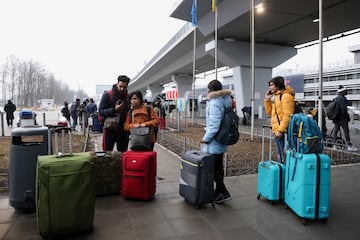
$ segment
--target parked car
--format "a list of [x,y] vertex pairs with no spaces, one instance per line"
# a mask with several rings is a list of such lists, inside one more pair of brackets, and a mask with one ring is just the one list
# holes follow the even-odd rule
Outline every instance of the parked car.
[[349,106],[347,107],[349,115],[354,117],[352,118],[355,120],[360,120],[360,109],[357,108],[353,106]]

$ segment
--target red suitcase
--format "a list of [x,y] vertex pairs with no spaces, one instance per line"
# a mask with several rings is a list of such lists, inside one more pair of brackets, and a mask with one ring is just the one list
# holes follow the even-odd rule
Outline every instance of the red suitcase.
[[134,199],[149,200],[153,198],[155,194],[156,188],[156,169],[157,171],[156,158],[157,156],[155,151],[127,151],[123,153],[122,162],[122,194],[125,198]]

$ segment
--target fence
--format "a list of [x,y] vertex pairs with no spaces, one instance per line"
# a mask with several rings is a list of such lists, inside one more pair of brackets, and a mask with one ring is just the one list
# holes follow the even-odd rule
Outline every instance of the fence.
[[[258,144],[259,147],[252,150],[249,146],[249,151],[235,152],[231,154],[225,153],[224,156],[224,167],[226,176],[232,176],[257,173],[258,165],[261,160],[261,139],[258,135],[254,140],[251,140],[249,135],[242,134],[239,143],[248,145],[252,143]],[[201,147],[199,142],[187,137],[180,136],[176,131],[164,130],[159,132],[158,138],[157,142],[180,156],[187,150],[200,150]],[[360,162],[360,154],[355,152],[350,152],[342,150],[335,150],[331,147],[324,147],[324,153],[329,155],[333,165],[343,164],[358,163]],[[268,152],[269,145],[268,136],[265,140],[265,153]],[[275,150],[271,151],[272,159],[275,159],[276,155]],[[273,144],[272,149],[276,148]],[[269,155],[265,155],[267,160],[268,156]]]

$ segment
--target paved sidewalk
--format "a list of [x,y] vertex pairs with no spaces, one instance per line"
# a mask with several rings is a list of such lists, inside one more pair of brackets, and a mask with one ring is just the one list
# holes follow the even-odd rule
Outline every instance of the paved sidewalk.
[[[360,218],[360,184],[355,180],[359,178],[360,164],[339,166],[333,167],[331,175],[331,198],[330,217],[326,224],[315,222],[309,222],[306,226],[302,225],[298,217],[288,209],[280,204],[273,205],[265,200],[257,200],[257,174],[232,177],[228,177],[224,180],[232,195],[232,201],[212,208],[209,204],[200,209],[196,209],[184,201],[178,194],[180,158],[156,144],[156,150],[158,154],[158,175],[157,190],[154,200],[149,202],[125,200],[122,196],[118,195],[97,198],[96,203],[94,229],[91,233],[72,236],[65,239],[97,239],[160,240],[181,239],[186,240],[195,239],[199,240],[224,239],[257,239],[261,240],[302,239],[325,240],[334,239],[359,239],[360,230],[358,222]],[[13,239],[41,239],[37,230],[36,215],[16,213],[13,208],[9,206],[7,196],[0,196],[0,239],[8,240]]]

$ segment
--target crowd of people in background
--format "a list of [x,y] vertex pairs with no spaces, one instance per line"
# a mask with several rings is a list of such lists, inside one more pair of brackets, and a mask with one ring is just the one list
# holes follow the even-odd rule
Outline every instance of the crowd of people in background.
[[[78,125],[82,130],[83,124],[86,128],[88,124],[88,119],[95,118],[94,120],[98,121],[101,126],[99,132],[104,133],[103,148],[104,150],[111,149],[116,145],[118,146],[118,150],[123,152],[128,147],[128,131],[125,131],[122,125],[125,123],[126,115],[133,106],[130,102],[129,95],[127,91],[127,86],[130,79],[124,75],[120,75],[118,78],[118,83],[113,85],[111,91],[105,91],[102,95],[98,107],[93,98],[88,98],[82,101],[80,98],[76,98],[70,105],[69,102],[65,101],[61,109],[61,115],[66,121],[73,131],[78,131]],[[155,114],[160,118],[165,118],[166,112],[159,96],[149,103],[146,99],[142,99],[142,104],[151,106]],[[119,114],[119,127],[120,134],[112,134],[109,129],[104,128],[103,124],[106,117],[115,115]],[[156,140],[158,129],[158,124],[152,128],[154,128],[154,135]],[[99,119],[101,115],[103,119]]]
[[[118,151],[124,152],[128,145],[129,133],[123,127],[126,119],[126,115],[130,109],[134,107],[131,103],[127,89],[130,78],[124,75],[119,75],[117,83],[112,86],[112,89],[104,92],[101,99],[98,107],[93,98],[87,98],[82,101],[78,97],[71,104],[67,101],[64,101],[61,111],[61,115],[68,125],[73,131],[77,131],[79,125],[82,129],[89,125],[89,120],[93,119],[99,122],[99,132],[103,132],[104,136],[103,146],[104,150],[111,150],[117,142]],[[275,136],[275,140],[278,157],[278,161],[283,162],[284,137],[283,136],[292,113],[299,107],[299,103],[295,101],[293,88],[285,84],[283,77],[274,77],[269,82],[269,89],[265,95],[264,105],[266,113],[271,116],[271,123],[273,132]],[[349,151],[357,151],[357,148],[351,143],[348,122],[351,120],[347,110],[348,103],[346,98],[347,90],[343,86],[339,86],[337,99],[340,104],[341,114],[339,119],[333,120],[334,126],[330,134],[327,133],[326,116],[324,109],[322,111],[322,134],[324,139],[337,139],[339,133],[342,129],[345,139],[345,148]],[[157,116],[164,121],[166,116],[166,112],[160,97],[155,97],[152,103],[143,98],[142,104],[150,105]],[[120,134],[105,130],[103,126],[105,117],[119,115],[119,127]],[[6,112],[6,122],[8,127],[13,127],[16,107],[10,98],[4,108],[4,112]],[[243,107],[241,110],[243,115],[242,123],[245,125],[250,125],[251,107]],[[318,121],[318,110],[315,108],[307,108],[304,113]],[[236,103],[233,95],[231,93],[230,98],[232,107],[236,112]],[[159,125],[153,127],[154,134],[156,142]],[[274,104],[271,101],[275,95]],[[103,120],[99,119],[103,116]]]

